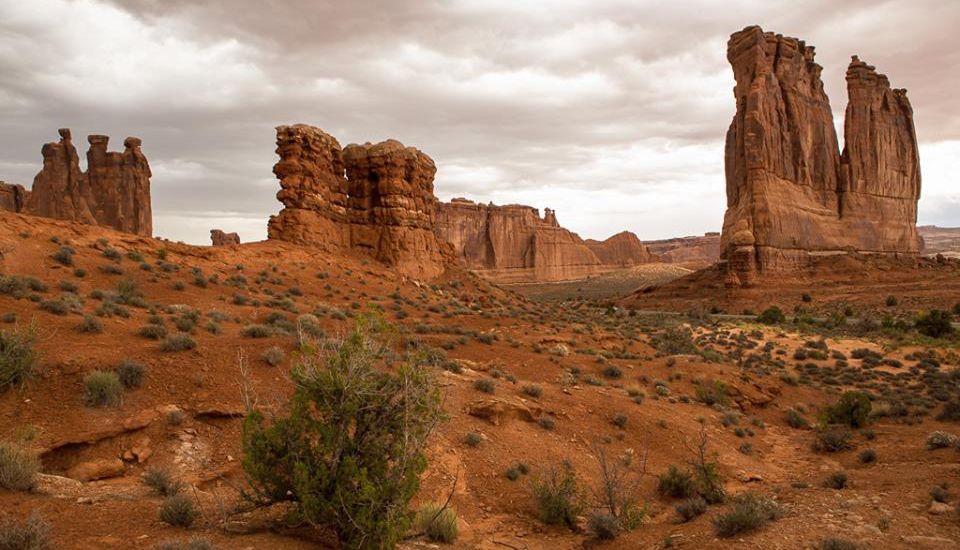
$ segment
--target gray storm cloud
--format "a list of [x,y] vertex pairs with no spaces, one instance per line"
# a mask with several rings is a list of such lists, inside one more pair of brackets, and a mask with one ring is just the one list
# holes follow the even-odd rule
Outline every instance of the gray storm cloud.
[[40,165],[39,145],[56,137],[56,127],[73,127],[75,134],[108,133],[118,145],[126,135],[140,135],[152,166],[157,233],[165,237],[203,243],[211,226],[240,231],[245,240],[264,237],[267,216],[279,210],[272,173],[274,125],[295,122],[314,123],[346,142],[397,138],[430,154],[439,166],[436,188],[440,197],[466,196],[485,201],[526,203],[557,208],[561,222],[587,237],[604,237],[626,228],[647,239],[717,230],[723,214],[723,137],[733,112],[732,75],[724,56],[728,34],[752,23],[814,43],[838,122],[846,102],[844,71],[850,55],[857,54],[889,75],[895,86],[908,88],[915,110],[924,174],[921,223],[956,224],[960,195],[952,181],[960,166],[960,109],[954,91],[960,87],[960,42],[954,31],[960,12],[958,2],[843,2],[697,1],[693,2],[583,1],[519,2],[498,0],[391,2],[130,0],[126,1],[0,0],[0,107],[0,179],[29,184]]

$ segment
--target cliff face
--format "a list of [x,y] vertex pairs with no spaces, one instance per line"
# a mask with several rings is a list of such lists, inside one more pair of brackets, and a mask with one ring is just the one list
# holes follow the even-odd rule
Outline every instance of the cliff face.
[[727,134],[725,157],[728,202],[721,240],[722,255],[728,264],[729,285],[749,284],[759,272],[791,269],[805,264],[810,254],[842,253],[848,250],[895,253],[917,253],[916,202],[919,197],[920,180],[912,113],[903,90],[890,90],[888,80],[854,57],[847,74],[850,102],[845,123],[847,149],[841,159],[830,106],[820,78],[821,67],[814,62],[814,49],[800,40],[764,32],[758,27],[748,27],[729,38],[727,56],[734,73],[737,111]]
[[268,238],[360,251],[409,275],[429,277],[439,275],[453,259],[449,246],[437,239],[434,233],[437,200],[433,194],[433,178],[437,169],[429,156],[412,147],[404,147],[399,141],[389,140],[378,144],[350,145],[342,149],[338,141],[318,128],[300,124],[277,127],[277,152],[280,158],[273,171],[280,181],[281,189],[276,196],[285,207],[278,215],[271,217],[268,226]]
[[21,185],[8,183],[0,181],[0,209],[12,212],[23,212],[29,197],[29,192]]
[[42,147],[43,167],[34,180],[32,188],[21,211],[30,214],[88,224],[106,226],[122,231],[152,237],[152,215],[150,193],[151,172],[147,161],[140,148],[141,139],[131,137],[126,139],[124,152],[107,152],[108,136],[88,136],[90,147],[87,154],[88,170],[82,173],[79,164],[79,158],[69,129],[60,129],[60,142],[47,143]]
[[624,232],[604,241],[586,241],[558,224],[555,213],[547,208],[543,219],[536,208],[520,205],[482,205],[463,199],[455,199],[449,203],[439,204],[436,228],[438,237],[452,244],[461,261],[469,268],[492,280],[501,283],[516,283],[573,280],[615,269],[656,260],[634,235]]
[[684,264],[690,267],[700,268],[715,264],[720,259],[720,232],[711,232],[701,236],[692,236],[644,242],[646,246],[651,253],[659,257],[664,263]]

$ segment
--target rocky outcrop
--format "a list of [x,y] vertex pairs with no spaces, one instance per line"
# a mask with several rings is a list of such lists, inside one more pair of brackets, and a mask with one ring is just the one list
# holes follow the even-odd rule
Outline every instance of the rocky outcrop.
[[108,136],[92,135],[88,137],[87,172],[81,171],[77,152],[69,129],[60,129],[60,142],[46,143],[42,148],[43,168],[35,178],[23,211],[35,215],[94,225],[100,225],[139,235],[152,236],[152,216],[150,194],[150,182],[151,172],[147,161],[140,148],[141,139],[132,137],[126,138],[124,152],[108,152]]
[[240,245],[240,240],[239,236],[236,232],[226,233],[219,229],[214,229],[210,230],[212,246],[221,246]]
[[720,257],[720,232],[709,232],[701,236],[691,236],[651,241],[645,241],[644,244],[652,254],[656,255],[661,261],[667,263],[682,264],[692,267],[705,267],[718,261]]
[[4,210],[12,212],[22,212],[25,208],[30,193],[21,185],[8,183],[0,181],[0,210]]
[[903,90],[891,90],[887,79],[854,57],[847,74],[850,101],[845,122],[846,150],[841,158],[830,106],[820,78],[821,67],[814,62],[814,48],[797,39],[764,32],[758,27],[748,27],[729,38],[727,56],[734,73],[737,111],[727,134],[725,158],[727,189],[727,207],[721,239],[722,257],[727,266],[729,285],[749,284],[760,272],[781,271],[805,265],[811,254],[836,254],[848,251],[913,254],[917,253],[916,206],[921,186],[911,108]]
[[277,152],[281,159],[273,169],[282,186],[276,197],[284,204],[284,209],[269,220],[268,233],[270,238],[312,245],[360,251],[409,275],[431,277],[440,274],[453,259],[449,246],[437,238],[434,232],[437,200],[433,193],[433,179],[437,169],[429,156],[412,147],[406,147],[394,139],[376,144],[350,145],[342,149],[338,141],[318,128],[299,124],[277,127]]
[[438,237],[450,243],[465,266],[496,282],[503,283],[522,283],[581,279],[602,272],[656,260],[633,234],[624,232],[604,241],[585,241],[576,234],[560,226],[553,211],[547,208],[542,219],[537,209],[521,205],[482,205],[459,197],[449,203],[441,203],[438,212],[436,230]]

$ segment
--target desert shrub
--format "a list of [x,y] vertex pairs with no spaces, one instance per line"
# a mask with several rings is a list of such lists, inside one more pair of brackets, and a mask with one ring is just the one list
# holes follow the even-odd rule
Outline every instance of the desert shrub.
[[165,352],[174,352],[194,349],[196,346],[196,342],[190,335],[183,333],[179,333],[166,337],[161,345],[161,350]]
[[38,374],[38,353],[34,350],[35,328],[31,325],[24,330],[6,330],[0,331],[0,393],[12,386],[21,386]]
[[459,534],[456,511],[452,508],[436,503],[427,503],[419,509],[415,520],[415,528],[426,535],[428,539],[434,542],[451,543],[455,541]]
[[771,306],[765,310],[757,317],[757,321],[761,323],[771,325],[786,323],[786,316],[780,308],[776,306]]
[[534,384],[528,384],[523,386],[522,390],[524,394],[534,398],[538,398],[542,396],[543,390],[541,386]]
[[252,324],[244,327],[241,331],[241,336],[248,338],[266,338],[274,335],[276,332],[274,328],[270,326],[261,324]]
[[791,407],[783,412],[783,418],[787,421],[787,425],[793,428],[805,428],[810,425],[810,424],[800,411]]
[[927,436],[926,441],[926,447],[931,450],[951,447],[957,444],[958,440],[957,436],[941,431],[934,431]]
[[265,501],[293,501],[299,516],[309,523],[329,526],[336,532],[342,546],[349,548],[392,548],[406,532],[414,518],[406,506],[419,489],[419,477],[426,467],[425,442],[442,415],[439,389],[427,368],[410,360],[388,373],[376,367],[391,351],[389,338],[393,331],[379,316],[359,316],[351,333],[323,359],[316,353],[304,353],[290,373],[296,388],[291,400],[289,416],[274,418],[267,426],[263,413],[253,408],[243,424],[244,469],[255,492]]
[[35,512],[24,520],[4,515],[0,519],[0,550],[48,550],[54,548],[50,538],[51,525]]
[[707,508],[707,503],[701,496],[697,495],[696,496],[686,499],[676,505],[675,510],[684,522],[687,522],[704,513]]
[[285,355],[283,350],[277,346],[273,346],[262,353],[261,357],[263,361],[272,366],[276,366],[280,364],[283,360]]
[[696,385],[695,391],[697,400],[709,406],[718,405],[724,405],[728,402],[727,389],[724,382],[717,380],[712,383],[704,382]]
[[611,419],[611,423],[617,427],[621,429],[625,428],[629,419],[627,415],[623,413],[616,413]]
[[813,446],[815,450],[823,452],[836,452],[852,448],[853,446],[853,434],[849,429],[844,426],[828,426],[818,430]]
[[190,497],[184,494],[176,494],[166,498],[161,505],[159,512],[159,516],[162,521],[172,526],[181,527],[189,527],[193,525],[197,519],[199,515],[198,511],[194,502]]
[[936,419],[940,421],[951,421],[955,422],[960,421],[960,400],[951,400],[944,403],[942,411],[937,415]]
[[697,348],[693,340],[693,335],[691,329],[684,327],[671,327],[660,333],[653,336],[651,343],[657,350],[667,355],[688,354],[697,354]]
[[554,430],[556,425],[556,421],[554,417],[549,415],[542,415],[537,418],[537,422],[540,427],[546,430],[550,431]]
[[117,374],[121,383],[127,388],[136,388],[141,386],[147,369],[141,364],[128,359],[123,359],[117,369]]
[[714,526],[719,537],[729,538],[738,534],[758,529],[781,516],[780,507],[773,499],[747,492],[732,498],[730,508],[714,520]]
[[681,470],[675,465],[670,465],[667,471],[658,477],[658,485],[657,489],[660,494],[664,496],[676,498],[686,498],[691,497],[697,494],[696,484],[691,473]]
[[568,460],[558,464],[551,464],[545,476],[534,480],[532,484],[532,491],[537,504],[539,516],[544,523],[554,525],[561,524],[571,528],[576,526],[577,518],[583,510],[584,493],[579,484],[572,464]]
[[494,393],[495,390],[495,386],[492,380],[486,379],[479,379],[474,382],[473,387],[477,390],[486,393]]
[[861,463],[866,464],[876,462],[877,458],[877,452],[873,449],[865,449],[858,454],[858,459]]
[[885,302],[887,307],[893,307],[898,305],[898,300],[895,296],[891,295],[887,296],[887,297]]
[[164,338],[167,334],[167,330],[163,325],[157,324],[149,324],[141,327],[138,331],[138,335],[145,338],[157,340]]
[[945,503],[949,502],[951,496],[946,483],[933,487],[930,491],[930,495],[933,500],[937,502]]
[[153,547],[153,550],[218,550],[218,548],[212,543],[204,539],[198,538],[193,538],[183,541],[164,541]]
[[839,490],[847,487],[848,479],[846,472],[842,471],[836,471],[827,477],[824,482],[825,487]]
[[122,403],[123,391],[123,386],[117,373],[109,371],[94,370],[85,375],[83,380],[84,388],[84,392],[83,399],[85,404],[92,407],[109,406],[118,406]]
[[76,330],[82,333],[101,333],[103,330],[103,325],[101,321],[95,317],[90,315],[85,315],[80,323],[76,326]]
[[18,491],[29,491],[36,485],[36,475],[40,467],[40,462],[36,455],[19,445],[11,442],[0,441],[0,488]]
[[182,483],[178,480],[174,480],[168,470],[152,467],[144,473],[142,478],[144,483],[158,494],[164,496],[173,496],[179,493],[183,487]]
[[75,254],[75,250],[71,247],[67,246],[63,246],[54,253],[51,257],[56,261],[62,265],[67,266],[72,266],[74,262],[73,261],[73,255]]
[[589,520],[589,529],[596,535],[598,539],[605,540],[610,540],[614,539],[619,535],[621,530],[619,522],[617,518],[608,512],[601,510],[596,510],[591,513]]
[[954,329],[951,323],[952,319],[952,314],[948,311],[934,309],[919,316],[914,323],[915,328],[922,334],[934,338],[939,338],[952,333]]
[[476,432],[468,432],[464,437],[464,443],[471,447],[478,447],[483,441],[483,436]]
[[823,417],[824,422],[828,424],[841,424],[856,428],[865,426],[868,422],[871,409],[871,403],[869,397],[866,393],[859,391],[847,391],[842,394],[840,400],[835,404],[828,407],[824,410]]
[[621,369],[615,365],[610,364],[606,366],[603,370],[603,375],[608,378],[614,379],[618,379],[622,377],[623,373]]

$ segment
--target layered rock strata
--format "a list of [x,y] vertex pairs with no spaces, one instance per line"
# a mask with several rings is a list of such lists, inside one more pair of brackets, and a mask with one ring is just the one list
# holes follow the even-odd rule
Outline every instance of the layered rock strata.
[[581,279],[595,274],[657,260],[632,233],[623,232],[604,241],[584,240],[574,233],[560,226],[553,211],[547,208],[542,219],[537,209],[521,205],[485,205],[459,198],[447,203],[440,203],[435,231],[440,238],[451,243],[462,264],[484,276],[498,283],[521,283],[559,281]]
[[854,56],[846,75],[850,99],[845,122],[845,150],[841,156],[829,102],[820,79],[821,68],[814,60],[814,48],[797,39],[764,32],[758,27],[748,27],[729,38],[727,56],[734,73],[737,111],[727,134],[725,157],[727,201],[721,244],[730,285],[749,284],[759,273],[789,270],[805,265],[811,255],[844,253],[849,251],[900,254],[917,254],[916,205],[920,191],[919,162],[911,108],[904,90],[891,90],[888,79]]
[[433,193],[433,179],[437,169],[431,158],[413,147],[407,147],[393,139],[376,144],[350,145],[343,149],[336,139],[315,127],[299,124],[277,127],[277,153],[281,158],[273,169],[282,186],[276,197],[285,206],[278,215],[271,217],[268,227],[269,238],[306,244],[360,251],[409,275],[429,277],[439,275],[453,259],[450,247],[436,237],[434,233],[437,200]]

